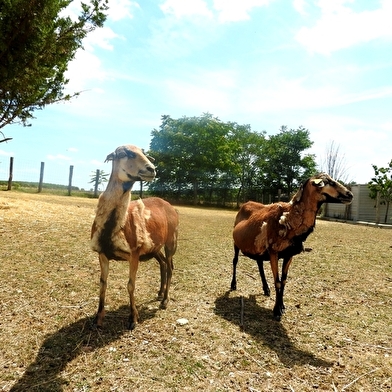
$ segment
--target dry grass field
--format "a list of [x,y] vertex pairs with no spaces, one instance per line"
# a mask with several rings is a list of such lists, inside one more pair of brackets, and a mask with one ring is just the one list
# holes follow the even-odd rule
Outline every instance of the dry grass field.
[[[263,297],[256,263],[241,256],[238,268],[238,291],[230,292],[232,249],[231,232],[235,211],[180,207],[180,237],[168,310],[160,310],[158,301],[159,269],[155,260],[140,263],[135,295],[142,321],[133,332],[127,331],[128,297],[126,289],[128,265],[112,261],[107,294],[107,312],[103,330],[95,330],[90,327],[98,304],[99,268],[97,256],[89,248],[89,234],[97,200],[44,195],[0,192],[1,297],[0,306],[0,391],[226,391],[392,391],[392,230],[331,222],[320,221],[305,245],[313,250],[297,256],[291,266],[285,294],[286,312],[281,322],[274,321],[272,315],[274,297]],[[269,264],[265,268],[269,284],[273,287]],[[185,326],[176,321],[182,317],[189,321]],[[243,329],[239,326],[243,309]]]

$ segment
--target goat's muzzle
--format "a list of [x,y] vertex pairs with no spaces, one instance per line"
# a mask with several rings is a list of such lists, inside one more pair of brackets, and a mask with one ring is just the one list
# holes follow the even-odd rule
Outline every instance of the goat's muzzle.
[[151,166],[147,166],[145,170],[140,170],[138,174],[140,180],[145,181],[153,181],[156,176],[156,172],[155,167]]
[[351,191],[347,191],[346,194],[340,194],[338,198],[343,204],[351,204],[353,200],[353,193]]

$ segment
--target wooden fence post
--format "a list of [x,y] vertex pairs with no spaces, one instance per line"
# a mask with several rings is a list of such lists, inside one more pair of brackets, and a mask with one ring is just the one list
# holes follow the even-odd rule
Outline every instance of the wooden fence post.
[[98,197],[98,187],[100,174],[100,170],[98,169],[97,168],[96,173],[94,188],[94,196],[95,198]]
[[45,163],[43,162],[41,162],[40,172],[40,176],[38,188],[38,193],[42,192],[43,181],[44,175],[44,169]]
[[71,196],[72,182],[73,172],[74,166],[72,165],[70,165],[69,177],[68,192],[68,196]]
[[12,157],[10,157],[10,163],[9,174],[9,178],[8,183],[7,190],[11,190],[12,186],[13,172],[13,166],[14,158]]

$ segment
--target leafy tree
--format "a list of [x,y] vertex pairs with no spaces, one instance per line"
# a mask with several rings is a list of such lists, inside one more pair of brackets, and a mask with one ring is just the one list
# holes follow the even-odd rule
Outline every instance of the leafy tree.
[[18,123],[26,126],[33,117],[33,112],[44,107],[49,104],[63,100],[68,100],[74,95],[64,94],[64,86],[69,82],[64,76],[69,62],[73,59],[77,50],[82,47],[82,41],[85,36],[97,27],[102,27],[106,17],[104,13],[107,9],[107,0],[90,0],[89,4],[81,4],[81,12],[76,21],[65,15],[64,10],[73,0],[1,0],[0,5],[0,129],[9,124]]
[[301,126],[296,130],[292,129],[288,130],[286,126],[282,126],[278,134],[270,136],[265,147],[264,156],[261,161],[256,162],[262,169],[260,182],[275,192],[280,189],[289,196],[290,196],[295,188],[306,178],[313,174],[316,170],[315,156],[312,154],[304,154],[304,151],[310,148],[313,144],[309,137],[309,131]]
[[235,179],[230,186],[238,186],[237,198],[237,207],[242,199],[243,202],[250,199],[257,200],[257,195],[259,186],[258,182],[259,172],[259,168],[256,163],[262,159],[266,141],[265,136],[265,132],[259,133],[251,131],[250,125],[239,125],[235,123],[232,123],[232,130],[229,137],[229,140],[233,157],[232,160],[234,164],[232,175]]
[[159,130],[153,130],[149,153],[159,162],[157,180],[148,188],[153,191],[170,191],[175,193],[178,199],[185,191],[191,191],[194,204],[196,203],[200,189],[210,187],[217,182],[222,174],[233,165],[230,157],[230,148],[226,137],[230,128],[228,124],[223,123],[217,118],[208,113],[206,113],[199,117],[183,117],[179,119],[172,119],[169,115],[162,116],[162,123]]
[[368,184],[370,192],[369,196],[373,199],[377,199],[378,194],[380,199],[380,204],[386,204],[386,211],[384,219],[384,223],[388,222],[387,221],[388,214],[390,202],[392,201],[392,160],[388,163],[388,167],[377,167],[376,165],[372,165],[375,175]]
[[280,189],[289,195],[297,184],[315,172],[314,156],[303,152],[312,145],[308,131],[302,127],[297,130],[288,130],[284,126],[280,133],[267,139],[265,131],[260,133],[252,131],[249,125],[242,125],[232,122],[225,123],[208,113],[198,117],[185,117],[174,119],[167,115],[162,116],[162,123],[159,130],[153,129],[149,153],[156,158],[158,175],[156,180],[149,187],[150,191],[161,196],[190,199],[195,203],[201,198],[211,202],[214,196],[222,205],[228,199],[237,201],[237,205],[242,201],[251,200],[263,200],[262,194],[275,193]]

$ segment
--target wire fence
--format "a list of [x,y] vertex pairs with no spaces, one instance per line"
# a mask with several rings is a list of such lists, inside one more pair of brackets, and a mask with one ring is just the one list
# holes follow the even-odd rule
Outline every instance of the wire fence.
[[[91,164],[83,162],[72,164],[65,162],[52,161],[42,162],[26,158],[2,157],[0,160],[0,185],[2,189],[22,189],[28,192],[47,192],[49,189],[52,194],[56,189],[59,193],[72,194],[82,193],[93,196],[98,196],[101,192],[105,190],[108,176],[109,173]],[[135,194],[142,191],[142,184],[136,183],[133,188]]]
[[42,162],[26,159],[7,157],[0,160],[0,181],[3,186],[6,185],[8,189],[24,187],[35,189],[39,192],[46,189],[61,189],[73,191],[93,192],[102,191],[105,184],[97,182],[96,174],[98,169],[93,167],[79,167],[66,163],[50,162]]
[[[96,197],[105,190],[109,172],[105,173],[103,169],[95,167],[91,164],[83,162],[71,164],[67,162],[49,160],[45,162],[23,158],[6,157],[0,160],[0,186],[4,189],[22,190],[28,192],[45,192],[75,195],[82,194],[88,196]],[[233,206],[238,205],[237,194],[238,190],[227,188],[199,188],[196,202],[192,190],[187,193],[182,193],[180,199],[166,192],[161,193],[157,188],[151,193],[176,203],[208,205]],[[251,199],[268,204],[276,199],[273,194],[265,194],[261,190]],[[141,197],[144,192],[148,191],[148,185],[138,182],[133,185],[133,197]],[[104,169],[108,170],[106,164]]]

